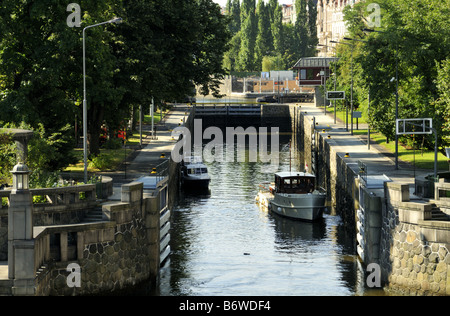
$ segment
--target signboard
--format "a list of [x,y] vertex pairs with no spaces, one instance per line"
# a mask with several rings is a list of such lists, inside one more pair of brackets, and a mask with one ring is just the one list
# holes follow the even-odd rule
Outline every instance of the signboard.
[[326,95],[327,100],[341,100],[345,99],[345,91],[327,91],[327,97]]
[[412,119],[396,119],[396,134],[398,135],[429,134],[433,134],[432,125],[432,118],[416,118]]
[[362,112],[360,111],[353,111],[353,118],[362,118]]

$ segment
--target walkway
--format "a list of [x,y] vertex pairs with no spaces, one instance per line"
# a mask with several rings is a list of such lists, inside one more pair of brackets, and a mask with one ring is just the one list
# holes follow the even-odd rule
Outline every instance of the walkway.
[[[169,158],[173,147],[177,141],[172,139],[172,130],[183,123],[189,113],[186,105],[175,105],[159,124],[155,124],[155,135],[156,139],[152,139],[151,136],[147,136],[143,143],[143,148],[138,150],[124,162],[118,170],[113,172],[102,172],[100,174],[112,177],[114,184],[113,190],[114,192],[112,199],[116,198],[120,200],[120,188],[122,184],[129,183],[142,176],[150,175],[152,169],[160,164]],[[145,131],[150,131],[152,126],[144,124]],[[166,158],[160,158],[164,152]]]
[[[343,156],[348,153],[350,158],[345,160],[355,165],[354,169],[358,168],[358,160],[366,164],[368,175],[381,175],[386,174],[391,180],[405,183],[414,184],[414,167],[410,164],[399,159],[399,169],[395,170],[394,154],[388,151],[373,141],[371,143],[370,149],[368,149],[367,140],[367,135],[351,135],[351,131],[350,120],[348,123],[348,132],[345,128],[345,122],[338,121],[334,125],[334,114],[330,113],[324,114],[323,108],[318,108],[312,103],[301,103],[299,106],[301,112],[307,112],[307,117],[315,117],[317,123],[316,127],[320,132],[324,127],[327,133],[335,143],[334,147],[338,153]],[[416,177],[423,176],[433,173],[433,170],[415,169]],[[367,129],[367,124],[359,124],[359,129]],[[353,131],[356,131],[356,123],[354,120]]]

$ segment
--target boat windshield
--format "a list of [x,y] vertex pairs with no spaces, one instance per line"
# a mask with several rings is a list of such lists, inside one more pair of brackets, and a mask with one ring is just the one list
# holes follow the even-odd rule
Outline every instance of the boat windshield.
[[314,178],[312,177],[295,176],[291,177],[279,177],[277,176],[275,180],[276,192],[279,193],[296,193],[300,194],[311,193],[314,191],[315,187]]
[[207,168],[202,168],[198,167],[200,168],[188,168],[187,170],[187,174],[206,174],[207,172]]

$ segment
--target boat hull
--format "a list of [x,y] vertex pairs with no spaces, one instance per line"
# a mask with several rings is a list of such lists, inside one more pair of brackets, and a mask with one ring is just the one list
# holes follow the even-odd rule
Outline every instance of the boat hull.
[[184,177],[182,181],[183,188],[188,190],[207,189],[209,188],[210,179],[202,179],[194,178]]
[[269,210],[279,215],[297,220],[310,221],[316,221],[323,218],[323,212],[325,208],[326,195],[321,193],[314,193],[310,194],[275,194],[273,199],[269,202]]

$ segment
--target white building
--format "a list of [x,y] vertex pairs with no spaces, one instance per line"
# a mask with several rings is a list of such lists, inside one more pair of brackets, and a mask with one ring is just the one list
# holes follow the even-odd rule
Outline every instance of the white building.
[[[318,0],[317,7],[317,33],[320,45],[335,46],[335,44],[330,42],[331,40],[338,41],[344,37],[347,31],[347,29],[344,20],[343,10],[345,6],[355,4],[361,0]],[[334,54],[333,49],[325,47],[319,47],[320,51],[318,56],[323,57],[331,56]]]

